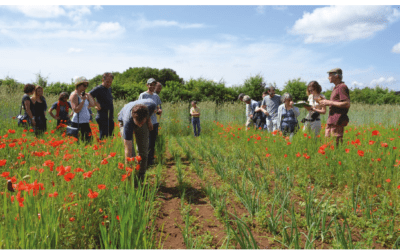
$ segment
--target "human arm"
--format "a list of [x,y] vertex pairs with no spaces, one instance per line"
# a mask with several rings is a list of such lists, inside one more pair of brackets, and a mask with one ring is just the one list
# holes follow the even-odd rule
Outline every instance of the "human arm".
[[325,114],[326,112],[326,107],[324,106],[320,106],[322,107],[318,109],[313,107],[310,107],[310,110],[313,111],[317,112],[321,114]]
[[81,100],[78,105],[79,98],[78,100],[78,95],[75,91],[71,94],[70,99],[72,109],[75,113],[79,113],[82,109],[84,105],[84,101],[87,99],[87,95],[86,95],[82,97],[81,96]]
[[125,157],[125,165],[128,166],[128,162],[127,158],[129,157],[130,158],[134,157],[132,155],[132,141],[134,140],[128,140],[124,139]]
[[24,103],[25,109],[27,114],[31,120],[33,125],[35,126],[36,124],[35,120],[30,108],[30,102],[29,100],[25,100]]
[[147,118],[147,124],[149,131],[152,131],[153,129],[153,125],[150,118],[151,117]]
[[51,116],[55,119],[57,120],[61,118],[60,117],[53,114],[53,110],[55,110],[51,107],[48,112],[49,112],[50,116]]
[[337,101],[325,100],[321,100],[320,103],[321,105],[326,106],[332,106],[340,108],[348,108],[346,109],[350,108],[350,102],[349,100],[343,101]]
[[278,130],[281,130],[281,120],[282,112],[284,104],[281,104],[278,108],[277,122],[277,126]]

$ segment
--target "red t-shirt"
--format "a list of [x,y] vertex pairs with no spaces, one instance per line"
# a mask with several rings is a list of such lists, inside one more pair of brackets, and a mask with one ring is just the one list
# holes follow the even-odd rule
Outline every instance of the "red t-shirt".
[[[329,116],[327,122],[327,124],[339,125],[340,126],[345,126],[347,125],[349,121],[349,117],[347,115],[349,109],[347,108],[341,108],[333,106],[330,106],[329,111]],[[349,89],[343,82],[334,87],[334,88],[331,94],[330,99],[331,101],[342,102],[346,101],[350,101]]]

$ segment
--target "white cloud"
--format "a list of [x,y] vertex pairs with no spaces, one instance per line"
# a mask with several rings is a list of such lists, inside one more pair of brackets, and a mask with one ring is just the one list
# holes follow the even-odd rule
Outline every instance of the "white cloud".
[[396,83],[397,81],[394,77],[390,77],[384,78],[386,77],[381,77],[377,79],[373,79],[370,84],[372,86],[379,85],[383,85],[383,86],[387,85],[391,85]]
[[394,45],[391,51],[391,52],[396,53],[400,53],[400,43],[399,43],[395,45]]
[[259,14],[264,14],[265,12],[265,6],[264,5],[260,5],[256,7],[256,12]]
[[18,41],[28,41],[44,39],[65,39],[69,38],[82,40],[103,39],[110,39],[118,37],[125,32],[125,28],[117,22],[104,22],[100,23],[94,22],[80,22],[74,25],[70,25],[54,22],[41,22],[34,20],[23,23],[15,23],[7,25],[0,22],[0,32],[5,35]]
[[158,20],[151,20],[153,21],[148,20],[144,17],[142,17],[137,20],[133,21],[135,27],[139,30],[154,28],[163,27],[177,27],[183,29],[200,28],[204,28],[205,26],[204,24],[196,23],[191,24],[189,23],[180,23],[176,21]]
[[7,6],[8,9],[22,13],[28,17],[37,18],[56,18],[64,16],[68,17],[72,20],[76,22],[81,20],[83,16],[91,14],[90,8],[97,10],[101,9],[101,7],[95,6],[72,6],[66,5],[68,6],[50,5],[19,5],[17,6]]
[[398,20],[400,16],[400,12],[396,9],[389,6],[350,6],[343,5],[339,6],[333,6],[318,8],[311,13],[307,12],[304,13],[302,18],[296,21],[293,27],[289,32],[296,35],[304,36],[304,43],[331,43],[343,41],[349,41],[371,37],[376,33],[386,28],[389,23],[392,23]]
[[29,17],[40,18],[53,18],[65,15],[66,14],[65,10],[61,7],[56,5],[31,5],[33,6],[25,5],[19,5],[17,6],[9,6],[10,9],[16,11],[22,12],[24,14]]
[[82,49],[74,48],[69,48],[68,53],[78,53],[84,51]]
[[277,6],[273,6],[273,9],[277,10],[282,11],[286,10],[288,7],[289,6],[279,5],[275,5]]
[[359,88],[366,86],[365,85],[365,84],[360,82],[354,81],[350,84],[354,87]]

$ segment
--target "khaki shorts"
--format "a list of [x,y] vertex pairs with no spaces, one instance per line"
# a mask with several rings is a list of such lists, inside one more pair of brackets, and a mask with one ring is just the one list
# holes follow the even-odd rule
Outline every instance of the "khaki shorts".
[[327,124],[325,130],[325,137],[332,137],[330,136],[339,137],[343,137],[344,129],[345,126],[334,125],[332,124]]

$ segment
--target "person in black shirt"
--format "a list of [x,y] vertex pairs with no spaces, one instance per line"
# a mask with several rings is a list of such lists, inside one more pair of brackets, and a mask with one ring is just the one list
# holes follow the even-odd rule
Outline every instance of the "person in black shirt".
[[114,111],[112,91],[111,87],[114,77],[111,73],[104,73],[102,79],[102,84],[92,89],[89,93],[93,98],[96,98],[97,104],[96,106],[97,112],[96,120],[99,126],[100,135],[100,139],[113,134],[114,126],[114,121],[113,119],[114,115]]
[[47,109],[47,105],[46,100],[43,95],[43,89],[41,86],[37,85],[35,89],[35,91],[31,99],[33,104],[34,104],[35,122],[36,122],[35,131],[36,135],[40,134],[46,131],[47,129],[47,125],[46,120],[45,113]]
[[29,125],[36,126],[34,109],[34,104],[33,104],[31,99],[29,96],[33,95],[35,91],[35,85],[31,84],[26,84],[24,88],[24,93],[25,93],[22,99],[21,105],[25,112],[24,111],[23,119],[18,121],[18,125],[22,125],[26,126]]

